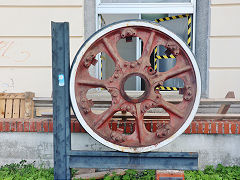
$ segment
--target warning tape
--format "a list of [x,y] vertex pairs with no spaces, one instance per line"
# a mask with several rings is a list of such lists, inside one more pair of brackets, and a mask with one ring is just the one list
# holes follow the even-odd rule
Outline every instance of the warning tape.
[[155,19],[155,22],[159,23],[162,22],[176,19],[183,18],[187,17],[188,19],[188,37],[187,44],[190,48],[191,46],[191,41],[192,37],[191,39],[192,33],[191,29],[192,27],[192,20],[191,15],[187,14],[183,14],[183,15],[172,16],[163,18]]
[[155,22],[159,23],[160,22],[171,20],[182,18],[187,17],[190,15],[188,14],[183,14],[185,15],[180,15],[168,17],[163,18],[155,19]]
[[102,58],[101,61],[101,81],[103,78],[103,67]]
[[157,60],[168,59],[172,59],[177,58],[175,56],[171,54],[172,55],[166,56],[168,55],[163,55],[161,56],[157,55],[157,46],[154,50],[154,69],[156,72],[157,68]]
[[[155,19],[155,22],[159,23],[162,22],[176,19],[183,18],[187,17],[188,19],[188,29],[187,33],[188,35],[187,44],[190,48],[191,46],[191,39],[192,33],[191,29],[192,25],[191,23],[192,23],[191,15],[187,14],[183,14],[185,15],[181,15],[168,17],[163,18]],[[172,59],[177,58],[173,55],[168,55],[170,56],[164,55],[161,56],[157,55],[158,48],[156,47],[154,50],[154,70],[157,71],[157,60],[168,59]],[[156,89],[159,89],[161,91],[178,91],[179,89],[180,88],[174,87],[168,87],[160,86],[160,87]]]
[[[160,22],[172,20],[176,19],[183,18],[187,17],[188,19],[188,37],[187,44],[190,48],[191,47],[192,27],[192,20],[191,15],[187,14],[182,14],[184,15],[172,16],[163,18],[155,19],[155,22],[159,23]],[[168,56],[167,55],[159,56],[157,54],[157,46],[154,50],[154,69],[157,70],[157,60],[160,59],[168,59],[173,58],[171,59],[176,58],[172,55]]]
[[164,55],[160,56],[156,55],[156,58],[160,60],[163,59],[172,59],[177,58],[173,55],[168,55],[170,56]]
[[157,54],[157,46],[154,50],[154,69],[156,72],[157,68],[157,56],[156,58]]
[[180,89],[176,87],[168,87],[160,86],[155,89],[159,90],[158,89],[161,91],[177,91]]
[[[162,22],[176,19],[188,17],[188,38],[187,43],[189,46],[190,48],[191,40],[191,16],[188,14],[184,14],[182,15],[172,16],[163,18],[155,19],[155,22],[159,23]],[[173,59],[176,57],[173,55],[168,56],[166,55],[158,56],[157,53],[157,49],[158,51],[157,46],[154,50],[154,70],[157,70],[157,60],[166,59]]]
[[[188,37],[187,44],[190,48],[191,46],[191,38],[192,34],[191,27],[192,26],[191,23],[192,23],[191,16],[188,14],[182,14],[184,15],[180,15],[168,17],[163,18],[155,19],[155,22],[159,23],[162,22],[176,19],[183,18],[187,17],[188,19]],[[158,56],[157,53],[158,48],[156,47],[154,50],[154,70],[157,70],[157,60],[166,59],[173,59],[176,57],[173,55],[166,56],[168,55],[166,55]],[[174,87],[168,87],[160,86],[160,87],[156,89],[159,89],[161,91],[178,91],[179,89],[180,88]],[[101,81],[103,78],[103,60],[104,58],[101,54]],[[104,21],[104,25],[105,23],[104,19],[101,16],[101,24]]]
[[191,46],[191,35],[192,37],[191,33],[192,35],[191,27],[192,27],[191,23],[192,19],[191,21],[191,16],[188,16],[188,37],[187,44],[190,48]]

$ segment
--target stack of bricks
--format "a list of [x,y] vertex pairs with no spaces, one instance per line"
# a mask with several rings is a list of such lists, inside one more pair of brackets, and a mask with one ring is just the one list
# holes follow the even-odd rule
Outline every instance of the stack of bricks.
[[184,171],[172,170],[156,170],[156,180],[184,180]]

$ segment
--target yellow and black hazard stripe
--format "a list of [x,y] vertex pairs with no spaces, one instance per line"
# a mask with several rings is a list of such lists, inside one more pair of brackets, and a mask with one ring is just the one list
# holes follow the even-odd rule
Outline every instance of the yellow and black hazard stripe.
[[154,50],[154,70],[157,71],[157,56],[156,58],[157,54],[157,49],[158,51],[157,46]]
[[156,54],[155,53],[156,59],[160,60],[163,59],[172,59],[177,58],[175,56],[171,54],[171,55],[168,56],[166,55],[159,56]]
[[162,22],[166,21],[171,20],[182,18],[183,18],[187,17],[188,19],[188,35],[187,44],[190,48],[191,47],[192,33],[192,19],[191,15],[187,14],[183,14],[183,15],[172,16],[163,18],[155,19],[155,22],[159,23]]
[[101,57],[101,80],[103,79],[103,62],[102,61],[103,61]]
[[168,17],[156,19],[155,18],[155,22],[159,23],[165,21],[177,19],[187,17],[189,17],[189,14],[183,14],[185,15],[180,15]]
[[172,59],[177,58],[175,56],[171,54],[172,55],[166,56],[168,55],[163,55],[161,56],[157,55],[157,46],[154,50],[154,70],[157,71],[157,60],[168,59]]
[[179,88],[175,87],[168,87],[160,86],[155,89],[159,90],[158,89],[161,91],[179,91]]
[[157,71],[157,60],[166,59],[172,59],[177,58],[175,56],[171,54],[172,55],[166,56],[168,55],[163,55],[161,56],[157,55],[157,49],[158,51],[157,46],[154,50],[154,70]]
[[192,20],[191,16],[188,16],[188,37],[187,44],[190,48],[191,46],[191,42],[192,32],[191,27],[192,29]]

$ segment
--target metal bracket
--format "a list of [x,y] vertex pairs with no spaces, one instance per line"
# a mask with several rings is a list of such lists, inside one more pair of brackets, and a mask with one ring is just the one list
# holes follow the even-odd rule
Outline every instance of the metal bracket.
[[106,151],[105,152],[101,151],[71,151],[70,156],[70,168],[102,168],[113,169],[117,168],[130,169],[160,169],[183,170],[198,170],[198,153],[174,152],[160,152],[138,153],[129,153]]

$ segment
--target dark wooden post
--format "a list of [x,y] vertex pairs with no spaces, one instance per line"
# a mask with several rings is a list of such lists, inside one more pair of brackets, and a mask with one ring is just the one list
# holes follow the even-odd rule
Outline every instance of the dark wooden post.
[[69,71],[70,67],[69,62],[70,64],[69,57],[69,25],[67,22],[61,23],[57,23],[53,22],[51,23],[52,33],[52,75],[53,97],[53,127],[54,139],[53,137],[54,144],[54,179],[71,179],[69,164],[69,157],[68,155],[71,149],[71,143],[70,138],[71,140],[70,123],[70,115],[69,80]]

